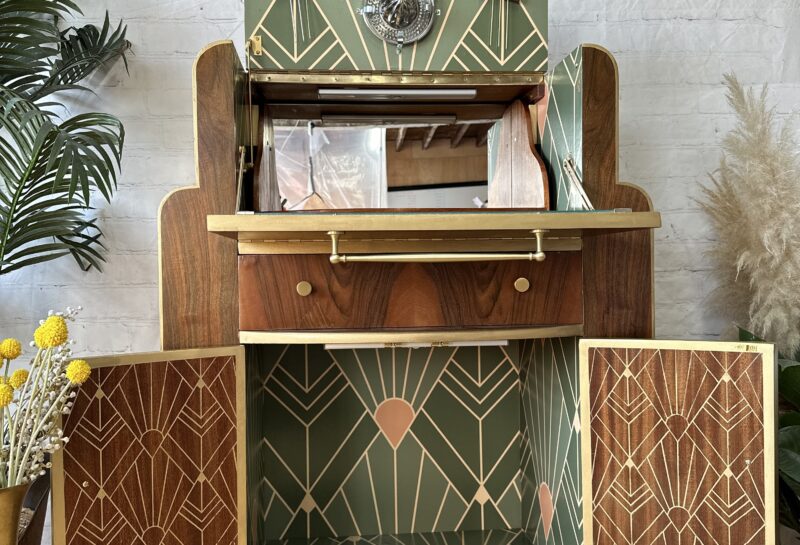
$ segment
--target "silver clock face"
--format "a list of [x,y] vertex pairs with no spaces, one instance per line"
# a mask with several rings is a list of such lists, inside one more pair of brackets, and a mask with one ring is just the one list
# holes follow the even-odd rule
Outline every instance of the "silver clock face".
[[434,0],[365,0],[361,11],[366,24],[375,35],[388,43],[401,45],[413,43],[423,38],[431,29],[435,15]]

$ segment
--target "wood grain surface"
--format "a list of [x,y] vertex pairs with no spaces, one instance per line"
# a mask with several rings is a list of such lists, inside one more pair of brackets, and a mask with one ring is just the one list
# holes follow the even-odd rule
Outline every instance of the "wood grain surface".
[[517,100],[510,105],[503,116],[498,136],[498,144],[497,159],[492,178],[489,183],[489,207],[494,208],[515,207],[545,209],[549,209],[549,186],[546,168],[536,149],[532,122],[529,107],[521,101]]
[[589,347],[581,372],[588,373],[589,416],[590,450],[591,483],[585,502],[591,497],[591,545],[649,545],[684,544],[748,545],[774,543],[775,521],[774,487],[767,482],[776,479],[772,432],[764,432],[776,408],[765,400],[764,382],[772,386],[772,363],[763,353],[732,351],[721,348],[692,350],[688,342],[685,349],[610,347]]
[[[426,264],[331,264],[326,255],[239,256],[240,328],[248,331],[337,329],[341,330],[511,327],[549,325],[580,324],[582,320],[581,295],[581,252],[550,252],[543,263],[519,262]],[[529,279],[532,288],[525,293],[516,292],[513,284],[520,276]],[[295,285],[302,281],[310,282],[313,292],[305,298],[298,295]]]
[[216,42],[199,54],[194,67],[195,121],[198,186],[184,188],[169,194],[161,204],[159,227],[161,322],[162,349],[194,348],[234,344],[238,343],[236,268],[237,242],[207,232],[206,219],[207,214],[232,214],[236,212],[237,115],[242,98],[240,93],[244,78],[233,44],[229,42]]
[[54,527],[55,543],[68,545],[239,544],[245,543],[239,501],[245,468],[241,467],[238,425],[243,425],[243,393],[237,387],[237,360],[233,355],[95,367],[90,378],[79,390],[72,413],[64,421],[64,432],[70,439],[63,452],[63,498],[57,512],[63,510],[63,522]]
[[[583,241],[585,332],[586,337],[649,338],[654,335],[653,278],[653,230],[594,233],[585,230]],[[596,209],[630,208],[634,211],[650,211],[652,207],[647,195],[637,187],[618,183],[618,81],[616,64],[609,52],[594,46],[583,46],[583,185],[590,200]]]

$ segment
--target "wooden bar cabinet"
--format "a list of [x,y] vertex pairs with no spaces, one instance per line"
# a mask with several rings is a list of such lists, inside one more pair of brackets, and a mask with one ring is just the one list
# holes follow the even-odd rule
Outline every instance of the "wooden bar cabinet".
[[[193,71],[197,182],[164,198],[159,223],[161,337],[163,353],[98,358],[64,425],[70,439],[54,470],[55,543],[69,545],[331,543],[411,544],[718,545],[773,544],[776,538],[775,355],[771,345],[654,340],[653,231],[662,222],[644,191],[618,180],[617,66],[612,56],[599,46],[583,45],[547,73],[547,8],[542,0],[246,1],[247,70],[229,41],[211,44],[199,54]],[[379,127],[389,189],[420,179],[426,190],[454,187],[480,175],[489,188],[480,208],[342,206],[323,184],[326,165],[308,160],[309,194],[292,209],[279,162],[289,138],[286,120],[329,144],[339,128],[365,123]],[[358,153],[346,157],[365,168]]]

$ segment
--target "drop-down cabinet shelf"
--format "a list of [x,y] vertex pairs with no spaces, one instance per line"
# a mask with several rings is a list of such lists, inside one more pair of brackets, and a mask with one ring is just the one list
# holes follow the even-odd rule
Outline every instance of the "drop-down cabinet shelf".
[[[208,231],[242,241],[294,240],[322,235],[332,231],[363,235],[368,233],[376,238],[391,238],[395,233],[415,234],[417,238],[458,238],[466,233],[488,235],[522,236],[539,229],[554,233],[568,231],[625,230],[658,228],[662,225],[659,212],[636,212],[615,210],[583,212],[557,212],[476,210],[472,211],[440,211],[300,212],[222,215],[209,215],[207,221]],[[421,237],[420,233],[431,234]]]
[[224,215],[208,215],[207,230],[238,242],[239,340],[254,343],[295,342],[312,338],[333,343],[368,339],[376,343],[418,341],[424,331],[426,340],[502,339],[582,333],[584,320],[584,244],[596,234],[632,232],[660,227],[659,213],[618,210],[583,212],[545,212],[524,210],[303,212]]

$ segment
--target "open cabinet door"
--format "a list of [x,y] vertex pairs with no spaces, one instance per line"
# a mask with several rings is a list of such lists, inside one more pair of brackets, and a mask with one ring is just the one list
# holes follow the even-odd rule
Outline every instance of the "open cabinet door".
[[581,402],[585,545],[735,545],[776,543],[776,473],[775,440],[776,431],[775,360],[772,346],[763,344],[658,341],[582,340],[580,344]]
[[90,360],[93,369],[90,379],[78,389],[73,410],[64,422],[64,432],[70,439],[64,450],[55,453],[53,473],[53,533],[55,545],[153,545],[157,544],[244,545],[246,541],[244,418],[244,348],[239,346],[104,357]]

